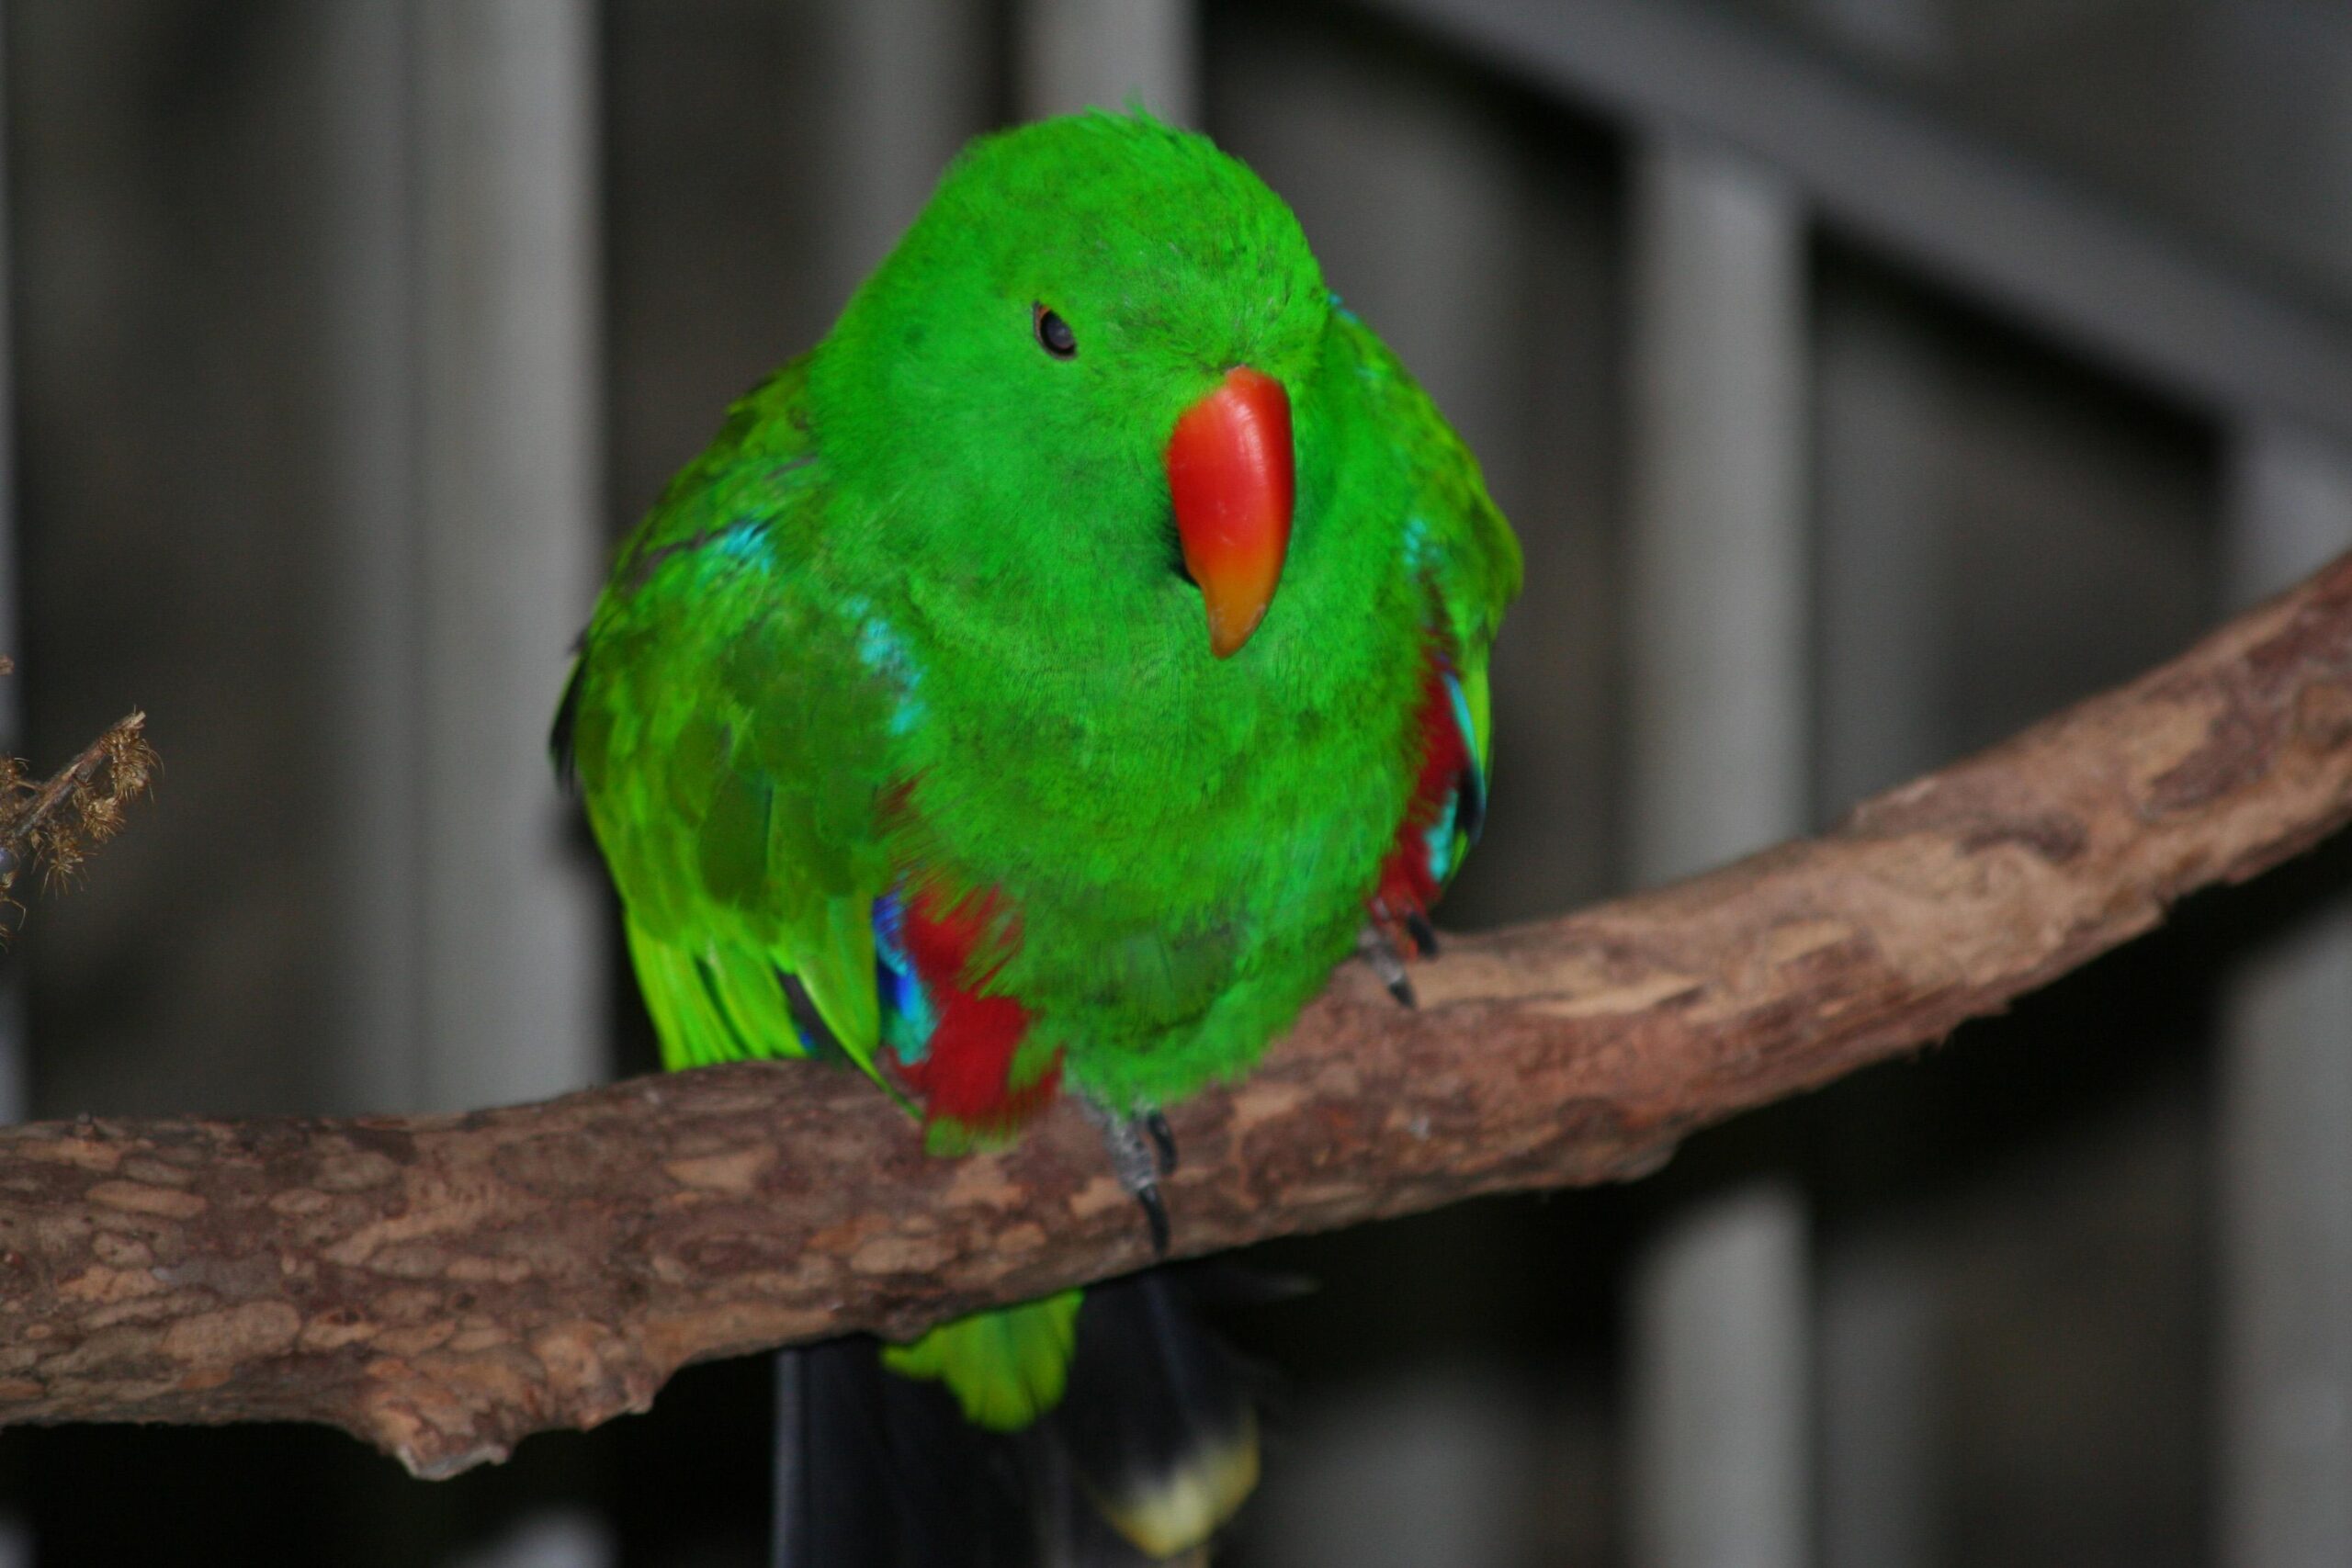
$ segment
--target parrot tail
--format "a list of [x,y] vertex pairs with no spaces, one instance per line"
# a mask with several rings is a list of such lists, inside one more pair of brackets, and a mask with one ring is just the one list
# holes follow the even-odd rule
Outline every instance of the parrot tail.
[[[775,1568],[1189,1568],[1207,1563],[1207,1541],[1246,1498],[1258,1475],[1256,1394],[1261,1379],[1204,1325],[1197,1311],[1198,1280],[1217,1271],[1157,1269],[1091,1288],[1079,1309],[1062,1396],[1017,1431],[974,1421],[952,1378],[905,1371],[903,1355],[860,1336],[782,1353],[779,1361]],[[989,1325],[992,1313],[946,1326],[982,1325],[956,1352],[967,1358],[974,1344],[1023,1345],[1024,1336]]]

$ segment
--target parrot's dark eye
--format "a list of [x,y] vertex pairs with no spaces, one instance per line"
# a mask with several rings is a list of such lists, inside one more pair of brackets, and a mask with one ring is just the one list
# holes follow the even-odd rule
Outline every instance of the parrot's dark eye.
[[1040,304],[1033,305],[1034,329],[1037,340],[1049,355],[1064,360],[1076,356],[1077,345],[1074,333],[1066,321],[1055,312]]

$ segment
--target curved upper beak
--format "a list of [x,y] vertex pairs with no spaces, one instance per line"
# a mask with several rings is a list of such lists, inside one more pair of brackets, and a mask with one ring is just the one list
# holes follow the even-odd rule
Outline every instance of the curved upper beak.
[[1238,650],[1259,626],[1281,577],[1291,526],[1295,488],[1293,440],[1288,396],[1280,381],[1247,367],[1237,367],[1178,419],[1166,448],[1165,464],[1186,570],[1202,593],[1207,612],[1212,650],[1221,660]]

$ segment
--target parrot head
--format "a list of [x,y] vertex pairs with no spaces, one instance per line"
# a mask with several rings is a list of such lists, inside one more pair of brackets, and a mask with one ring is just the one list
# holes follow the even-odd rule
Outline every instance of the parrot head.
[[1302,509],[1320,496],[1311,397],[1332,303],[1290,209],[1247,168],[1201,138],[1141,116],[1096,113],[1037,123],[976,141],[950,168],[922,214],[849,305],[811,367],[811,395],[829,455],[924,567],[926,584],[1027,617],[1119,616],[1184,635],[1221,660],[1244,648],[1275,600]]

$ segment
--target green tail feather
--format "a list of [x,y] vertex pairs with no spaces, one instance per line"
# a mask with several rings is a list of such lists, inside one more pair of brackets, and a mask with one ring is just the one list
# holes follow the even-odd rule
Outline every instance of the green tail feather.
[[939,1325],[909,1345],[884,1347],[884,1366],[905,1377],[940,1381],[955,1395],[967,1420],[990,1431],[1013,1432],[1029,1427],[1061,1402],[1076,1342],[1076,1322],[1083,1293],[1075,1288],[1037,1302],[977,1314]]

